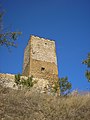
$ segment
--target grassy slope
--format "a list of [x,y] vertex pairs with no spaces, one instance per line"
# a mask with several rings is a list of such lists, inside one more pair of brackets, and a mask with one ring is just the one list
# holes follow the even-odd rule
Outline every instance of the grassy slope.
[[7,88],[3,88],[1,85],[0,87],[0,120],[90,120],[90,96],[85,96],[71,97],[67,98],[55,97],[43,94],[41,94],[31,93],[25,90],[19,91],[21,90],[14,90]]

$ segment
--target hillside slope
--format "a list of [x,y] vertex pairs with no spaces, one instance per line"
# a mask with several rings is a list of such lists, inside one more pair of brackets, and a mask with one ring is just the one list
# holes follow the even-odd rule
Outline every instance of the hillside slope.
[[70,97],[67,98],[63,97],[57,97],[44,94],[40,94],[29,92],[31,91],[23,90],[15,90],[8,88],[3,88],[1,85],[0,87],[0,120],[90,120],[90,96],[86,96]]

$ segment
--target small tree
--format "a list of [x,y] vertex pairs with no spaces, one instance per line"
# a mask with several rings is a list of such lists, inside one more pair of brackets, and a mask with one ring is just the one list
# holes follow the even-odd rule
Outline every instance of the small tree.
[[[90,68],[90,53],[88,53],[88,55],[87,59],[82,62],[83,64],[87,65],[88,68]],[[86,70],[85,75],[88,80],[89,83],[90,81],[90,71],[88,70]]]
[[59,78],[60,86],[60,91],[61,95],[65,95],[69,94],[72,87],[71,83],[69,82],[67,77],[63,77],[65,78]]
[[17,47],[16,43],[14,42],[18,39],[16,38],[22,33],[20,32],[14,32],[16,31],[12,32],[7,30],[6,32],[3,26],[3,17],[4,13],[0,8],[0,46],[4,46],[9,47],[10,46]]

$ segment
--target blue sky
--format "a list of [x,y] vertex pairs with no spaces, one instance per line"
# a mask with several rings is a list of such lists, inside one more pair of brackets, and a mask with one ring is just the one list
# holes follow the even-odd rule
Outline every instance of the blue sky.
[[24,49],[26,46],[29,39],[30,35],[35,35],[41,37],[55,40],[56,44],[56,48],[58,61],[58,65],[59,77],[63,77],[68,76],[69,81],[72,83],[72,89],[87,90],[87,88],[90,88],[90,83],[88,83],[86,77],[85,79],[84,73],[87,68],[86,66],[82,64],[83,58],[84,60],[87,56],[88,52],[90,52],[90,0],[5,0],[1,1],[3,9],[5,9],[4,22],[4,27],[12,31],[20,31],[23,33],[22,34],[17,41],[18,45],[18,48],[11,48],[12,52],[8,52],[8,49],[4,47],[0,47],[0,72],[3,73],[14,73],[12,74],[22,73]]

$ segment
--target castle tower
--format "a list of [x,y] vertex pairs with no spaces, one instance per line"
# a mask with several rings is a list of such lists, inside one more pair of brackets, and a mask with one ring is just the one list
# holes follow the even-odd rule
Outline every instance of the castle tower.
[[51,79],[58,79],[58,75],[57,60],[56,55],[55,42],[47,39],[41,38],[35,36],[31,36],[27,46],[26,47],[24,53],[24,58],[23,71],[23,75],[28,76],[34,75],[32,76],[36,78]]

